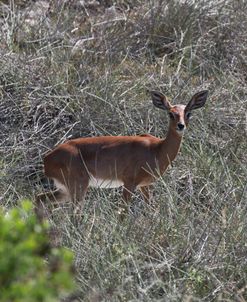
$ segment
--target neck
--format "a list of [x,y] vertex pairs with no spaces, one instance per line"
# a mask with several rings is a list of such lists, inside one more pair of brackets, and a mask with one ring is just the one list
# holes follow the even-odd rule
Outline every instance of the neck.
[[160,156],[161,160],[160,165],[160,170],[163,174],[164,173],[166,169],[172,162],[176,157],[179,151],[181,145],[183,134],[179,135],[176,130],[171,127],[171,125],[169,125],[169,129],[166,138],[161,142],[160,149]]

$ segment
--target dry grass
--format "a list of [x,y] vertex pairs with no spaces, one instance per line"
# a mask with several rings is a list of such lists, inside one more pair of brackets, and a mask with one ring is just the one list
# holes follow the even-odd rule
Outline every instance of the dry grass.
[[19,1],[1,2],[0,99],[1,203],[7,207],[17,206],[20,199],[31,198],[48,185],[42,174],[42,156],[54,145],[73,137],[112,134],[131,134],[147,132],[163,137],[167,127],[167,117],[153,109],[147,89],[160,89],[176,102],[186,102],[195,91],[207,88],[211,92],[206,108],[196,113],[185,136],[183,147],[174,165],[155,186],[153,204],[144,205],[138,193],[133,199],[133,213],[121,224],[117,218],[117,210],[121,197],[119,190],[91,190],[87,197],[84,211],[80,217],[72,218],[67,211],[59,209],[54,212],[54,223],[61,229],[63,245],[70,247],[75,252],[78,286],[78,301],[243,301],[247,300],[246,247],[246,197],[247,127],[246,122],[247,70],[246,1],[184,1],[166,0],[123,1],[52,1]]

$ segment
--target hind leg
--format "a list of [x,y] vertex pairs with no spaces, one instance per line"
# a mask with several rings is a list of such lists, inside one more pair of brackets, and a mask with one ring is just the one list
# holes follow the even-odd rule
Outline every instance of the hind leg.
[[74,208],[74,214],[76,215],[82,213],[83,206],[84,202],[83,202],[85,198],[88,187],[89,182],[88,178],[84,177],[85,178],[79,177],[78,178],[69,184],[69,190],[70,198],[73,204]]
[[[60,189],[54,191],[42,193],[37,195],[35,199],[35,212],[39,222],[42,223],[45,218],[52,217],[52,209],[54,204],[60,203],[68,199],[68,195],[63,191]],[[61,244],[61,233],[58,227],[50,226],[47,232],[47,236],[48,236],[50,240],[50,244],[55,247],[60,246]],[[47,203],[48,200],[48,205]]]
[[56,190],[48,192],[45,192],[37,195],[35,199],[35,211],[39,220],[41,221],[45,218],[52,216],[52,209],[53,209],[55,205],[63,203],[70,200],[70,198],[68,190],[66,186],[63,182],[64,181],[60,180],[54,178],[53,180],[56,187]]
[[64,191],[60,189],[57,189],[57,190],[49,192],[42,193],[37,195],[35,199],[35,212],[40,222],[41,221],[49,216],[52,216],[52,212],[53,206],[59,203],[69,200],[69,198],[68,194]]
[[79,185],[79,183],[76,189],[75,189],[71,199],[73,203],[74,209],[74,215],[81,215],[81,214],[83,211],[84,201],[86,194],[88,186],[84,184],[85,185]]

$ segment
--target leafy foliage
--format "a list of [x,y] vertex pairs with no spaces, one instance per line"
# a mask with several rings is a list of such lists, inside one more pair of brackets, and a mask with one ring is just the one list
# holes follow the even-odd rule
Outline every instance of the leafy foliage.
[[15,208],[5,213],[2,211],[0,215],[0,301],[3,302],[9,301],[14,302],[31,301],[29,302],[54,301],[58,301],[58,298],[74,288],[74,284],[71,270],[73,258],[72,252],[64,248],[50,248],[48,239],[46,233],[48,229],[47,223],[42,225],[38,224],[35,216],[32,212],[31,203],[28,201],[22,202],[21,208]]

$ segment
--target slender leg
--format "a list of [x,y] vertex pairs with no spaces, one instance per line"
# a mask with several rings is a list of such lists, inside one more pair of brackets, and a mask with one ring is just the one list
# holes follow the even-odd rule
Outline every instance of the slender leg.
[[72,195],[73,197],[72,198],[74,205],[74,215],[76,215],[76,216],[82,213],[83,211],[83,202],[85,198],[88,186],[83,185],[83,187],[81,184],[80,188],[77,188],[76,192],[73,194]]
[[88,187],[89,182],[88,178],[78,176],[74,181],[69,184],[69,191],[71,199],[73,203],[74,209],[74,215],[76,215],[82,213],[83,203]]
[[[35,212],[40,222],[42,222],[47,216],[51,215],[52,211],[51,207],[52,207],[53,204],[60,203],[63,201],[65,201],[68,199],[68,195],[63,191],[59,189],[58,190],[54,190],[56,191],[42,193],[37,195],[35,199]],[[47,206],[47,202],[48,200],[48,204]]]
[[144,187],[140,187],[140,190],[143,197],[144,201],[148,203],[150,198],[149,186],[142,186]]
[[129,203],[136,188],[136,186],[132,184],[124,184],[123,193],[124,205],[122,206],[121,207],[119,211],[120,220],[124,220],[123,219],[126,215],[128,213],[128,209]]
[[[45,218],[52,217],[52,205],[65,200],[69,197],[63,191],[58,189],[54,191],[42,193],[37,195],[34,202],[35,204],[35,208],[34,210],[38,219],[38,220],[41,224],[43,222]],[[47,236],[49,237],[50,243],[52,247],[56,247],[61,245],[61,235],[59,229],[55,227],[50,226],[48,230],[47,231]]]
[[153,195],[152,193],[153,189],[153,185],[149,185],[149,186],[140,187],[141,194],[145,202],[149,204],[153,202]]
[[133,194],[135,190],[135,186],[124,186],[123,191],[123,198],[126,204],[130,202],[128,201],[130,201]]

